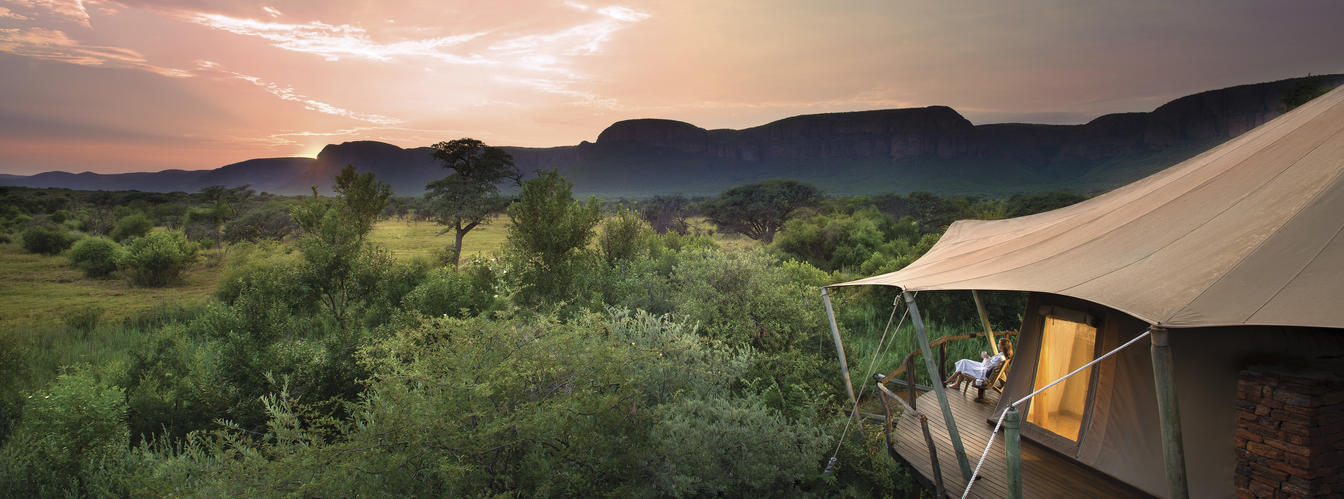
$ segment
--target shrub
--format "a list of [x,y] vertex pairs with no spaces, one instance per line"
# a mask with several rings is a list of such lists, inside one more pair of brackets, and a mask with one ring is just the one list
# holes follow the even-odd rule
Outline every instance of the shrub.
[[[658,411],[658,420],[652,431],[653,454],[649,460],[652,475],[660,493],[680,497],[689,496],[800,495],[803,480],[818,473],[822,455],[831,444],[819,429],[802,422],[791,422],[781,414],[765,406],[753,397],[713,396],[702,398],[689,398],[661,406]],[[742,454],[744,448],[751,451],[749,457]]]
[[715,251],[695,250],[684,255],[672,274],[674,307],[678,314],[700,324],[706,335],[734,346],[749,345],[771,352],[776,352],[815,337],[827,328],[816,304],[816,289],[796,281],[790,271],[761,251]]
[[85,305],[87,306],[78,307],[65,311],[61,317],[62,321],[69,329],[86,334],[96,328],[106,310],[97,305]]
[[298,231],[298,227],[289,214],[288,209],[285,205],[278,203],[269,203],[257,207],[245,213],[239,218],[228,223],[224,226],[222,236],[225,241],[232,243],[248,240],[273,239],[278,240]]
[[9,234],[5,232],[0,232],[0,244],[6,244],[12,242],[12,240]]
[[23,248],[29,252],[52,255],[58,254],[67,249],[74,243],[77,238],[59,227],[47,226],[34,226],[23,231],[20,236]]
[[153,225],[152,221],[142,213],[136,213],[124,217],[118,220],[115,224],[110,234],[111,238],[115,241],[122,242],[132,238],[145,236],[152,229]]
[[98,277],[105,276],[116,270],[117,265],[123,251],[120,245],[109,239],[102,237],[92,237],[82,239],[75,243],[66,255],[74,266],[83,270],[88,277]]
[[125,456],[129,445],[129,434],[126,424],[126,408],[123,390],[99,381],[86,369],[74,369],[61,375],[43,392],[32,396],[23,410],[22,417],[0,454],[0,487],[0,491],[10,496],[21,497],[86,494],[93,491],[81,491],[80,487],[104,469],[113,466]]
[[598,249],[605,261],[610,264],[625,260],[631,260],[646,255],[649,251],[652,229],[632,211],[623,208],[614,216],[606,220],[602,224],[598,239]]
[[129,269],[132,281],[136,284],[153,287],[164,286],[178,279],[181,273],[189,265],[196,260],[198,253],[198,246],[188,240],[182,232],[165,231],[152,234],[132,240],[127,246],[121,265]]
[[469,274],[449,268],[444,268],[433,271],[427,279],[405,295],[402,303],[406,309],[416,311],[428,317],[450,316],[455,317],[469,317],[498,307],[492,288],[476,286]]

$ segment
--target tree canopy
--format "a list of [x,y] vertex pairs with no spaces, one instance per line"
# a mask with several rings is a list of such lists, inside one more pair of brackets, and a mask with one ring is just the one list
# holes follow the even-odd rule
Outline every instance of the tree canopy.
[[769,244],[787,219],[790,213],[799,208],[815,205],[821,199],[821,191],[813,186],[790,180],[771,180],[760,183],[743,185],[729,189],[715,198],[705,202],[702,206],[702,213],[722,230],[741,234]]
[[454,172],[445,177],[428,183],[426,197],[430,202],[430,209],[436,222],[447,227],[442,232],[454,231],[455,239],[448,258],[455,266],[460,261],[463,238],[470,231],[480,225],[488,222],[491,216],[502,212],[509,204],[511,200],[499,192],[500,185],[508,182],[519,183],[521,177],[515,166],[511,155],[499,148],[486,145],[481,141],[469,137],[433,144],[433,157],[441,161],[444,167]]

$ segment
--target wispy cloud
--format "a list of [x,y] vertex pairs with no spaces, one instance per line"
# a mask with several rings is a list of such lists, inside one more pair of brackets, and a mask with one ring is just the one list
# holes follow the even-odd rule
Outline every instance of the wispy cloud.
[[60,30],[40,28],[0,28],[0,52],[41,59],[85,66],[100,66],[136,69],[174,78],[187,78],[192,76],[192,72],[150,64],[143,55],[133,50],[118,47],[95,45],[85,45],[70,38]]
[[[523,56],[518,59],[525,64],[531,62],[535,69],[545,69],[552,64],[544,64],[548,59],[538,56],[548,56],[553,63],[557,55],[572,56],[597,54],[616,31],[622,30],[631,24],[649,18],[650,14],[624,7],[610,6],[594,9],[601,17],[594,21],[573,26],[556,32],[528,35],[501,41],[489,47],[495,52]],[[575,2],[566,2],[565,5],[584,12],[594,11],[593,7]]]
[[316,21],[304,24],[277,23],[210,13],[194,13],[186,16],[188,21],[236,34],[257,37],[270,41],[276,47],[290,51],[314,54],[331,61],[346,57],[385,61],[406,57],[427,57],[458,64],[473,64],[486,62],[479,57],[458,55],[445,49],[479,37],[484,33],[476,33],[383,43],[374,41],[364,28],[347,24],[335,25]]
[[398,119],[381,115],[368,113],[359,113],[311,98],[298,92],[291,87],[283,86],[258,77],[235,72],[223,69],[219,64],[211,61],[198,61],[198,68],[204,72],[212,72],[248,82],[285,101],[295,102],[303,105],[305,109],[322,113],[370,123],[378,125],[394,125],[403,122]]
[[7,8],[3,7],[0,7],[0,18],[5,18],[19,20],[27,20],[27,17],[17,13],[11,11]]
[[269,14],[273,18],[277,18],[283,15],[283,13],[276,9],[270,6],[261,6],[262,10]]
[[[9,17],[17,19],[29,19],[35,16],[48,16],[60,18],[69,21],[73,21],[86,27],[91,27],[89,15],[82,0],[0,0],[0,2],[14,7],[26,15],[17,14],[8,16],[0,15],[0,17]],[[8,9],[3,9],[8,13]]]

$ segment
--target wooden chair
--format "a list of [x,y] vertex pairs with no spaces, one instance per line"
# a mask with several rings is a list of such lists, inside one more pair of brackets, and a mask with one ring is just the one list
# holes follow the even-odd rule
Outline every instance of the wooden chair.
[[[990,371],[985,378],[986,382],[982,385],[975,386],[978,392],[976,400],[983,400],[986,388],[991,388],[1002,394],[1011,359],[1006,359],[1003,363]],[[971,383],[967,385],[972,385],[975,383]]]

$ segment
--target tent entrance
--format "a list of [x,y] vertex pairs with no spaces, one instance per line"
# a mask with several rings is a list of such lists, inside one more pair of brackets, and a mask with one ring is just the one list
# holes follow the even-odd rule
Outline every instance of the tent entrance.
[[[1051,312],[1046,314],[1042,325],[1041,342],[1033,386],[1033,391],[1042,388],[1094,359],[1097,345],[1098,330],[1090,316],[1079,312],[1052,308]],[[1088,397],[1093,374],[1089,370],[1078,374],[1042,392],[1030,401],[1026,421],[1076,444],[1087,415]]]

